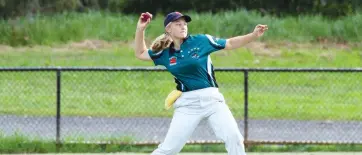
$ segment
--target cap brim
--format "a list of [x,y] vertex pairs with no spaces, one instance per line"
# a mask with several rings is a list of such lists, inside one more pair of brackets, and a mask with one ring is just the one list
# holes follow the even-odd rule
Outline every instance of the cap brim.
[[191,22],[192,21],[191,17],[187,15],[183,15],[183,17],[184,17],[186,22]]
[[184,15],[180,16],[180,17],[175,20],[177,20],[181,18],[184,18],[186,22],[191,22],[192,20],[190,16],[186,15]]

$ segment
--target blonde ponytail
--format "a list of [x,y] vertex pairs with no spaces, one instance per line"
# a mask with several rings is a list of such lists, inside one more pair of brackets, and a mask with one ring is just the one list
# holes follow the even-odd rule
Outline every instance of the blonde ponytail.
[[161,35],[156,38],[151,45],[151,50],[155,53],[156,53],[163,50],[168,47],[169,47],[170,43],[171,45],[172,39],[168,34],[165,33]]

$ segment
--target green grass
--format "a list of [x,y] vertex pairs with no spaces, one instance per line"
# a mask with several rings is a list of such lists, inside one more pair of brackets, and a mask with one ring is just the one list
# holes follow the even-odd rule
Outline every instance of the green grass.
[[[317,68],[322,67],[347,68],[362,67],[362,44],[348,45],[344,48],[331,44],[311,45],[307,44],[295,45],[295,43],[280,43],[268,42],[263,45],[253,45],[249,48],[243,48],[233,51],[220,51],[211,55],[213,62],[216,67],[258,67],[262,68],[269,67],[276,67]],[[114,43],[105,48],[99,48],[90,50],[85,46],[86,49],[79,49],[78,47],[70,45],[69,50],[67,46],[41,47],[36,46],[32,48],[27,47],[17,48],[4,48],[0,47],[0,67],[17,67],[22,66],[26,67],[51,66],[65,66],[69,67],[76,66],[96,67],[103,66],[111,67],[126,66],[153,66],[153,62],[141,61],[135,58],[133,49],[130,44],[126,44],[122,43]]]
[[[250,73],[249,112],[251,118],[307,119],[362,120],[361,112],[362,108],[361,104],[362,100],[360,82],[362,75],[354,73],[347,74],[331,73],[318,74],[304,73]],[[128,72],[63,72],[62,77],[62,115],[100,116],[133,117],[143,116],[148,117],[170,116],[173,112],[163,110],[163,101],[167,94],[174,86],[171,76],[166,73]],[[2,100],[0,107],[0,112],[4,114],[50,115],[55,115],[56,92],[55,81],[55,73],[34,72],[21,73],[17,72],[7,73],[1,72],[2,79],[1,86],[2,90],[0,96]],[[217,72],[220,87],[231,109],[237,118],[243,118],[243,73]]]
[[[63,142],[63,144],[59,145],[57,150],[57,145],[51,141],[30,140],[22,135],[17,134],[12,136],[5,136],[0,133],[0,153],[4,154],[5,153],[13,154],[26,153],[54,153],[58,152],[63,153],[112,153],[121,152],[126,154],[131,152],[136,153],[149,153],[153,151],[158,145],[129,145],[107,144],[95,144],[73,143]],[[295,153],[310,152],[316,153],[317,152],[355,152],[362,151],[362,145],[296,145],[255,145],[247,147],[247,152],[252,153],[262,153],[269,152],[282,153],[291,152]],[[186,144],[182,150],[183,153],[199,152],[208,153],[226,153],[224,144]]]
[[[322,120],[361,120],[362,100],[361,73],[257,73],[251,72],[249,76],[249,114],[251,118],[260,119],[281,119]],[[172,116],[172,111],[163,110],[164,99],[175,86],[172,76],[165,72],[98,72],[62,72],[61,109],[62,115],[100,116],[109,117],[149,117]],[[243,48],[236,51],[221,51],[212,55],[213,62],[216,67],[254,67],[258,68],[267,67],[287,68],[292,67],[313,67],[352,68],[362,66],[361,53],[357,48],[353,47],[347,50],[335,48],[321,49],[317,47],[309,48],[286,48],[279,48],[279,56],[260,55],[259,51],[251,51]],[[0,72],[0,114],[55,115],[56,91],[56,72]],[[23,52],[14,50],[0,52],[0,66],[13,67],[62,66],[66,67],[79,66],[108,66],[112,67],[125,66],[153,66],[152,62],[145,62],[135,59],[130,48],[114,46],[110,49],[91,50],[59,51],[50,52],[41,48]],[[237,118],[243,118],[244,89],[242,72],[216,72],[217,80],[229,106]],[[268,54],[273,53],[275,49],[271,48]],[[326,54],[331,57],[324,57]]]
[[[362,38],[359,32],[359,28],[362,27],[361,13],[355,13],[339,19],[326,19],[321,16],[302,16],[296,17],[278,18],[270,16],[262,16],[259,14],[242,10],[231,11],[214,14],[208,13],[199,14],[192,12],[187,12],[192,16],[193,21],[189,26],[189,33],[207,33],[221,37],[228,37],[245,34],[251,32],[257,24],[265,24],[269,25],[269,30],[262,39],[265,40],[286,40],[300,42],[316,41],[320,39],[328,39],[334,41],[338,41],[359,42]],[[114,40],[128,41],[133,39],[137,21],[139,15],[130,15],[116,14],[101,12],[91,12],[89,13],[66,13],[50,16],[37,15],[33,17],[24,17],[18,20],[12,21],[0,21],[0,44],[15,45],[47,45],[87,39]],[[147,38],[152,39],[159,35],[164,31],[162,25],[164,15],[156,15],[150,26],[147,30]]]

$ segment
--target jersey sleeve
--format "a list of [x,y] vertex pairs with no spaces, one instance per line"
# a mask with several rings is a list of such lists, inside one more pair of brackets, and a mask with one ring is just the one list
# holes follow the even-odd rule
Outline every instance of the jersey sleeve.
[[153,61],[155,66],[159,65],[163,65],[162,57],[163,55],[163,51],[158,52],[156,53],[154,52],[150,49],[148,49],[148,53],[150,57]]
[[203,40],[204,44],[205,45],[207,50],[206,52],[209,54],[213,53],[213,52],[221,50],[225,48],[226,46],[226,39],[222,38],[218,38],[214,36],[208,35],[210,34],[204,34],[206,35],[201,35],[203,36]]

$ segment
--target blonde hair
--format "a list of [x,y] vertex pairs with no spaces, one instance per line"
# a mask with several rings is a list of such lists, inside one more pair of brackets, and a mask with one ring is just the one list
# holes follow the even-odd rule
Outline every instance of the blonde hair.
[[151,45],[151,49],[154,53],[159,52],[163,50],[168,47],[171,43],[172,42],[172,38],[166,33],[165,33],[161,35],[156,38]]

